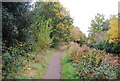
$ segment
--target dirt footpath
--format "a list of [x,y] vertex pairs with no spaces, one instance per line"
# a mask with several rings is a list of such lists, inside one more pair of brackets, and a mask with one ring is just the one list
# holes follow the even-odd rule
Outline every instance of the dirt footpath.
[[55,53],[54,56],[52,56],[51,60],[50,60],[48,68],[45,75],[43,79],[60,79],[61,77],[61,56],[66,48],[65,47],[61,47],[63,48],[59,48],[61,49]]

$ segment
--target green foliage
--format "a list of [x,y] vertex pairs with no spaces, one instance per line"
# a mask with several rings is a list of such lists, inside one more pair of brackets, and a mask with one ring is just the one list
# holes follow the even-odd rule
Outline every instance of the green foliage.
[[48,22],[45,22],[45,26],[44,24],[41,24],[40,33],[38,37],[39,37],[38,41],[39,39],[38,44],[40,44],[41,49],[46,49],[50,47],[52,42],[52,39],[50,37],[51,29],[52,28],[48,27]]
[[119,48],[120,50],[120,43],[115,43],[112,49],[113,54],[114,53],[118,53],[119,55],[120,51]]
[[95,35],[95,33],[102,31],[107,31],[108,29],[108,21],[104,19],[104,15],[103,14],[101,15],[102,14],[97,14],[95,17],[95,19],[91,21],[91,28],[90,26],[88,32],[89,30],[89,38],[93,40],[93,39]]
[[109,53],[118,54],[120,53],[119,48],[120,50],[120,43],[109,43],[109,40],[103,40],[105,41],[101,41],[93,44],[92,43],[87,45],[90,47],[95,48],[99,50],[104,50]]
[[[86,80],[95,79],[116,79],[117,77],[117,72],[118,68],[117,64],[118,64],[116,60],[118,58],[113,56],[113,55],[106,54],[104,51],[100,51],[95,49],[90,49],[90,48],[85,46],[79,47],[79,48],[73,45],[72,44],[72,48],[71,46],[67,51],[66,55],[64,55],[64,58],[67,59],[63,61],[65,62],[67,68],[68,68],[67,65],[67,63],[70,64],[69,67],[70,65],[73,69],[74,67],[75,73],[71,76],[73,76],[72,79],[76,78],[76,77],[81,80],[85,80],[88,79]],[[65,68],[63,68],[63,71],[65,72],[69,71]],[[77,49],[75,50],[72,49]],[[64,79],[66,79],[65,77]]]
[[120,48],[119,40],[118,37],[119,39],[118,35],[119,37],[118,32],[119,32],[118,29],[118,23],[119,25],[118,21],[117,23],[118,19],[116,16],[113,16],[111,20],[106,20],[104,19],[104,15],[97,14],[97,16],[95,16],[95,20],[92,20],[91,25],[91,27],[89,29],[89,34],[88,41],[89,39],[88,44],[89,42],[88,46],[93,47],[100,50],[105,50],[106,52],[119,54],[120,52],[118,49]]
[[53,38],[53,43],[52,47],[53,47],[57,46],[59,42],[66,41],[70,41],[70,30],[73,26],[72,27],[73,21],[73,20],[70,16],[69,12],[58,2],[36,2],[35,7],[32,11],[33,16],[34,15],[31,19],[34,21],[32,22],[35,22],[37,17],[42,16],[44,16],[45,21],[46,20],[50,20],[49,25],[52,26],[52,30],[51,28],[52,31],[50,35],[51,38]]
[[17,73],[17,71],[21,70],[24,65],[25,67],[26,62],[29,61],[29,58],[27,58],[28,54],[22,49],[17,47],[11,47],[7,49],[9,50],[7,51],[10,51],[3,54],[3,58],[4,64],[2,68],[3,68],[3,78],[14,78],[15,77],[15,73]]
[[107,40],[103,43],[103,47],[107,52],[119,54],[120,53],[120,49],[119,51],[120,47],[120,43],[109,43],[109,40]]
[[44,51],[51,47],[51,45],[54,47],[58,45],[58,43],[65,41],[67,41],[67,42],[71,40],[70,36],[71,30],[73,26],[73,20],[70,16],[69,12],[58,2],[36,2],[34,7],[31,10],[31,6],[30,3],[24,2],[26,3],[17,2],[11,3],[5,2],[1,5],[3,5],[2,10],[3,32],[3,36],[2,47],[4,64],[3,65],[3,77],[6,78],[15,78],[15,75],[26,65],[27,61],[29,62],[33,60],[36,62],[38,62],[38,60],[35,60],[36,55],[37,57],[37,52],[40,51]]
[[[37,2],[36,1],[35,6],[31,11],[30,3],[23,3],[17,2],[11,3],[5,2],[1,4],[3,5],[2,9],[2,23],[3,27],[2,31],[3,35],[2,41],[3,63],[3,78],[5,79],[9,79],[13,78],[20,77],[15,75],[21,71],[30,70],[34,70],[37,74],[36,76],[32,76],[29,78],[35,79],[36,79],[44,73],[47,67],[47,63],[45,63],[49,61],[44,60],[41,63],[40,59],[44,59],[44,55],[47,55],[49,57],[53,52],[50,51],[46,54],[41,54],[41,56],[37,58],[38,54],[38,51],[43,52],[51,47],[55,47],[60,46],[61,42],[69,42],[74,41],[78,43],[71,49],[64,53],[62,57],[62,78],[71,79],[82,79],[105,78],[103,79],[110,78],[114,78],[114,75],[111,75],[110,72],[114,74],[116,70],[116,67],[111,66],[106,63],[101,63],[105,57],[104,52],[99,52],[98,50],[105,50],[106,52],[115,53],[120,53],[120,43],[109,43],[109,36],[106,41],[103,37],[99,41],[99,38],[104,36],[108,28],[109,21],[104,19],[104,15],[97,14],[97,16],[95,16],[95,19],[91,21],[91,26],[89,30],[90,33],[88,39],[89,39],[95,43],[89,43],[90,47],[94,47],[94,48],[98,49],[97,51],[86,47],[82,48],[82,45],[86,43],[86,36],[79,29],[74,27],[73,24],[73,20],[70,16],[69,11],[62,6],[59,2]],[[27,67],[27,63],[35,64],[37,66],[35,71],[35,67],[31,68]],[[112,22],[111,20],[111,28],[117,27],[115,26],[114,25],[114,18]],[[24,76],[20,78],[24,79],[29,77]],[[80,43],[81,47],[78,47]],[[97,40],[94,39],[97,38]],[[91,52],[88,51],[91,50]],[[114,33],[113,36],[114,38]],[[100,35],[102,36],[97,36]]]
[[[48,67],[49,59],[50,61],[51,55],[52,57],[55,51],[55,49],[47,49],[47,50],[42,52],[38,54],[36,54],[36,56],[34,56],[35,54],[32,52],[28,55],[31,57],[35,57],[34,59],[30,59],[30,61],[26,63],[25,67],[16,74],[15,78],[18,79],[42,79],[43,78],[46,71]],[[29,73],[33,72],[32,73],[32,74]]]
[[[67,55],[66,52],[67,54],[66,50],[62,56],[62,73],[61,71],[62,75],[62,79],[75,79],[75,70],[71,63],[68,59],[67,57],[66,59]],[[77,79],[77,78],[76,77],[76,79]]]
[[28,15],[30,11],[29,10],[30,6],[29,3],[25,2],[27,3],[13,2],[15,3],[10,2],[12,3],[7,2],[3,2],[2,5],[2,24],[3,22],[2,26],[3,26],[2,28],[3,32],[2,30],[3,36],[3,42],[7,47],[12,46],[16,45],[15,44],[16,39],[17,40],[23,42],[25,42],[28,37],[29,30],[28,29],[28,28],[30,24],[29,15]]
[[86,38],[85,34],[81,33],[83,32],[81,31],[80,30],[78,27],[74,27],[70,30],[72,31],[71,34],[71,40],[78,43],[79,45],[80,43],[80,47],[81,46],[86,43],[87,38]]
[[94,47],[97,49],[103,50],[104,49],[103,46],[103,42],[100,41],[100,42],[95,43]]
[[16,73],[25,65],[27,60],[29,60],[29,58],[27,58],[28,54],[29,51],[30,53],[29,42],[27,41],[29,37],[29,27],[30,23],[29,16],[30,8],[29,10],[30,6],[30,3],[26,2],[25,3],[15,2],[3,2],[2,5],[2,45],[3,61],[3,78],[14,78],[15,74]]
[[[51,46],[52,42],[52,38],[50,38],[51,29],[52,28],[48,26],[49,22],[50,21],[46,21],[41,17],[37,18],[40,20],[36,22],[31,25],[31,28],[35,42],[37,43],[38,47],[39,47],[41,48],[38,50],[44,49],[42,50],[47,49]],[[35,47],[34,44],[33,47]]]

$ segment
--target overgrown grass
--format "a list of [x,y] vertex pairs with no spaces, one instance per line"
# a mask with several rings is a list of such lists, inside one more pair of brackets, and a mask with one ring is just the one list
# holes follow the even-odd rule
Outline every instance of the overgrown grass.
[[56,49],[48,49],[50,50],[46,50],[46,52],[39,53],[35,59],[34,60],[30,60],[23,69],[19,72],[17,74],[15,77],[17,79],[42,79],[48,67],[48,63],[52,55],[54,54],[55,50]]

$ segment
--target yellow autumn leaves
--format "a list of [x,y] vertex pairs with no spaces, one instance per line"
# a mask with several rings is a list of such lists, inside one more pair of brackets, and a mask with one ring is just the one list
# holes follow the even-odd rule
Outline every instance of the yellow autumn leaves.
[[[65,17],[63,17],[65,14],[61,12],[58,12],[60,11],[56,8],[54,8],[52,10],[55,14],[56,12],[56,17],[59,19],[63,19]],[[57,5],[56,6],[54,5],[56,7]],[[60,7],[59,6],[59,8],[60,8]]]
[[59,25],[58,23],[56,27],[64,27],[66,26],[62,23],[59,23]]
[[17,42],[17,45],[20,46],[25,46],[26,44],[22,42]]
[[61,21],[64,17],[63,18],[64,14],[64,13],[61,12],[56,14],[57,18],[61,19]]
[[109,26],[110,28],[108,32],[110,34],[110,38],[109,42],[112,43],[120,42],[120,23],[117,17],[115,16],[114,15],[110,21],[110,25]]

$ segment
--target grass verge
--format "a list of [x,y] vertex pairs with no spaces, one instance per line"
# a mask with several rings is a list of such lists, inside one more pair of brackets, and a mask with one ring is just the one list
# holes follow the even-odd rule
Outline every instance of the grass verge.
[[61,79],[77,79],[77,77],[75,77],[75,70],[70,61],[69,60],[68,58],[67,60],[67,54],[66,56],[67,52],[67,49],[64,53],[63,55],[62,53],[62,68],[61,75]]
[[42,79],[43,78],[46,71],[48,67],[48,63],[51,57],[51,55],[52,57],[55,51],[55,49],[50,49],[48,50],[44,51],[46,52],[39,53],[35,59],[34,60],[30,60],[23,69],[19,72],[17,74],[15,77],[18,79]]

